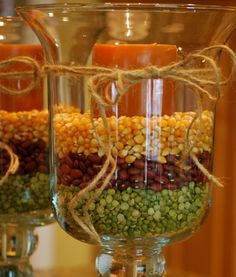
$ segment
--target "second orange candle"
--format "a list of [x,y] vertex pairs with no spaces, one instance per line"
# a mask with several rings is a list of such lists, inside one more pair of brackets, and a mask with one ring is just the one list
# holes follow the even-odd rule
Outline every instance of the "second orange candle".
[[[24,111],[28,111],[34,109],[43,109],[43,81],[38,86],[26,95],[19,95],[15,96],[3,94],[0,91],[0,108],[5,110],[9,112]],[[33,58],[42,64],[44,60],[42,47],[40,45],[22,44],[0,44],[0,60],[5,60],[19,56],[27,56]],[[10,88],[19,89],[25,88],[29,82],[28,80],[9,80],[0,78],[0,83],[5,86]],[[29,67],[25,66],[21,63],[16,63],[8,66],[3,70],[8,71],[15,71],[24,72],[24,70],[29,70]]]

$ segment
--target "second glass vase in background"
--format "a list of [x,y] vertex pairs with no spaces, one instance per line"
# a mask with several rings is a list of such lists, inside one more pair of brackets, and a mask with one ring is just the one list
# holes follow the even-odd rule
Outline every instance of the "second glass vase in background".
[[[199,57],[190,59],[188,55],[211,45],[225,42],[235,27],[235,17],[234,10],[230,8],[188,5],[102,4],[92,5],[42,5],[19,8],[18,11],[34,30],[42,43],[48,64],[58,66],[58,71],[54,70],[49,76],[50,93],[49,98],[51,138],[53,200],[54,212],[59,224],[67,233],[80,240],[90,243],[101,243],[102,248],[96,263],[98,276],[163,276],[165,271],[165,260],[161,252],[161,246],[184,239],[194,234],[206,217],[211,201],[212,183],[209,179],[212,167],[215,104],[218,96],[216,91],[202,85],[200,89],[207,89],[214,100],[204,95],[196,93],[196,87],[187,85],[197,80],[191,75],[190,82],[181,82],[181,78],[169,78],[170,68],[166,67],[166,78],[159,78],[155,73],[154,67],[161,68],[187,59],[184,70],[192,70],[191,74],[195,74],[197,69],[207,73],[207,60]],[[122,88],[135,80],[139,80],[123,92]],[[137,69],[142,69],[151,65],[148,71],[131,71]],[[220,51],[213,56],[217,63]],[[61,69],[68,70],[71,74],[61,73]],[[175,73],[183,67],[175,67]],[[77,66],[78,71],[72,69]]]
[[[53,215],[50,207],[49,186],[48,136],[48,121],[47,98],[43,80],[31,91],[27,94],[11,95],[11,90],[22,90],[28,87],[31,81],[26,78],[20,76],[12,80],[0,76],[0,84],[4,91],[0,90],[0,197],[0,275],[5,277],[9,276],[32,276],[32,270],[29,260],[30,255],[33,253],[38,242],[37,236],[34,232],[35,227],[45,225],[53,221]],[[0,17],[0,61],[5,60],[19,56],[30,57],[43,64],[44,60],[43,50],[36,37],[27,25],[19,17]],[[0,72],[23,72],[30,69],[28,66],[21,62],[7,63]],[[14,171],[8,175],[9,169]]]

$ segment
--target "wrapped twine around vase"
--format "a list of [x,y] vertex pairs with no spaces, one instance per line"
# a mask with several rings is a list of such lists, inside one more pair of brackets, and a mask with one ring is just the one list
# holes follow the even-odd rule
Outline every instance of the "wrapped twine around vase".
[[[69,203],[68,207],[74,220],[78,224],[95,240],[101,244],[101,241],[91,221],[88,211],[90,203],[97,199],[102,192],[108,185],[116,168],[116,162],[111,153],[112,146],[109,126],[106,114],[106,110],[117,105],[124,94],[134,85],[144,80],[153,79],[168,79],[179,82],[191,88],[196,99],[197,106],[196,111],[196,115],[188,129],[186,139],[186,150],[184,154],[190,156],[199,170],[215,185],[222,187],[222,183],[201,164],[195,154],[191,152],[193,145],[189,145],[188,136],[189,132],[194,121],[198,120],[201,128],[202,97],[207,96],[214,103],[216,103],[221,94],[222,86],[227,84],[231,80],[235,74],[236,68],[236,55],[232,49],[225,45],[214,45],[189,54],[182,60],[162,67],[158,67],[154,65],[139,69],[133,70],[124,70],[94,66],[85,66],[53,64],[47,64],[40,66],[37,61],[29,57],[24,56],[16,57],[0,62],[0,78],[11,79],[25,79],[29,80],[28,86],[21,90],[10,88],[0,84],[0,93],[15,95],[20,95],[28,93],[38,84],[41,78],[46,76],[50,73],[56,75],[68,75],[74,78],[78,78],[82,76],[88,77],[87,87],[91,97],[90,106],[91,122],[97,139],[104,152],[106,159],[101,169],[90,183],[83,189],[76,194]],[[232,65],[232,70],[228,76],[224,77],[218,63],[214,58],[216,53],[223,51],[230,57]],[[96,103],[104,126],[106,138],[106,143],[103,143],[96,132],[93,117],[93,107],[92,102]],[[0,143],[0,148],[6,149],[10,155],[10,164],[6,173],[0,181],[0,185],[4,183],[8,176],[15,173],[19,164],[18,158],[7,145]],[[79,201],[84,197],[86,193],[94,189],[99,182],[103,181],[101,186],[83,208],[83,219],[79,216],[76,210]],[[17,72],[1,72],[1,69],[17,62],[19,62],[28,66],[29,70]],[[114,100],[110,98],[110,88],[115,81],[116,83],[117,94]],[[193,62],[204,63],[204,68],[195,68],[191,67]],[[214,90],[214,95],[209,91]]]
[[10,164],[6,172],[2,178],[0,180],[0,186],[5,182],[10,174],[15,174],[19,166],[19,160],[17,155],[13,153],[12,149],[6,144],[0,141],[0,149],[5,149],[8,153],[10,157]]

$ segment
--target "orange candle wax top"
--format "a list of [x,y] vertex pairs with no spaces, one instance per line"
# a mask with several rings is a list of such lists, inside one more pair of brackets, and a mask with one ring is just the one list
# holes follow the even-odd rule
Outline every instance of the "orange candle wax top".
[[[6,110],[10,112],[37,109],[43,109],[43,86],[42,81],[36,88],[26,95],[21,96],[19,95],[15,96],[7,95],[0,93],[0,109]],[[27,56],[32,58],[36,60],[41,64],[43,64],[44,58],[42,47],[40,45],[22,44],[0,44],[0,61],[4,60],[18,56]],[[0,83],[5,86],[16,89],[17,88],[21,89],[26,87],[29,81],[27,80],[9,80],[0,78]],[[27,66],[17,62],[18,63],[11,64],[7,66],[0,71],[23,71],[31,69]]]
[[18,56],[28,56],[36,59],[37,61],[42,63],[43,61],[43,51],[41,46],[37,44],[33,45],[34,44],[0,44],[0,60],[2,60],[12,58]]
[[95,44],[93,51],[93,63],[101,66],[114,67],[118,67],[122,69],[132,69],[141,68],[150,65],[155,65],[159,67],[164,66],[172,62],[176,61],[177,51],[175,45],[155,44],[121,44],[117,45],[113,44]]
[[[92,55],[92,61],[94,65],[103,66],[111,68],[118,68],[128,70],[143,68],[149,65],[153,65],[160,67],[167,65],[176,61],[177,57],[177,49],[175,45],[155,44],[96,44],[95,43]],[[164,80],[161,83],[156,80],[148,80],[140,83],[129,89],[129,90],[120,101],[118,109],[119,115],[125,115],[129,116],[138,115],[145,115],[148,109],[150,114],[151,110],[151,115],[162,114],[171,114],[174,110],[174,82],[170,80]],[[117,114],[117,110],[113,109],[113,113]],[[112,95],[115,92],[111,92]]]

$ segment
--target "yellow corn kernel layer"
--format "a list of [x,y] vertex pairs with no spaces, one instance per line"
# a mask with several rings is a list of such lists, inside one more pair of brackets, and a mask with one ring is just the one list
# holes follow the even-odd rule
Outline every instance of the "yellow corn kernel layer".
[[[35,109],[30,111],[8,112],[4,110],[0,110],[0,141],[7,143],[12,140],[22,140],[20,141],[30,140],[31,142],[35,142],[41,139],[48,144],[48,110],[37,110]],[[63,105],[53,107],[56,112],[77,113],[79,112],[78,108],[75,108],[71,106]]]
[[[166,162],[166,156],[170,154],[174,155],[178,154],[186,149],[187,141],[192,150],[195,154],[205,151],[210,152],[212,148],[213,136],[213,113],[206,110],[201,115],[201,120],[197,120],[193,121],[196,115],[194,112],[177,112],[170,116],[166,115],[162,116],[155,116],[148,118],[141,116],[132,116],[134,117],[121,116],[118,118],[112,116],[107,119],[110,130],[112,145],[112,153],[114,157],[124,158],[127,163],[131,163],[138,159],[143,155],[151,159],[154,159],[162,163]],[[105,129],[103,123],[102,118],[94,118],[95,133],[92,125],[89,112],[82,114],[78,112],[76,113],[60,113],[55,116],[54,121],[54,125],[56,137],[56,152],[60,158],[64,157],[68,152],[81,153],[88,155],[92,153],[96,153],[100,156],[104,156],[104,151],[97,138],[97,135],[103,143],[107,143],[107,139]]]
[[9,112],[0,110],[0,141],[7,143],[12,140],[19,140],[23,141],[28,140],[35,142],[40,138],[41,139],[48,143],[48,112],[44,110],[42,111],[34,110],[30,111],[16,112]]

